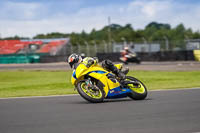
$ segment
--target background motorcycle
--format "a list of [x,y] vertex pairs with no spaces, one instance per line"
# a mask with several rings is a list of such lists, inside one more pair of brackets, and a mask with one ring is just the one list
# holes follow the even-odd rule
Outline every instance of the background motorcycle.
[[120,56],[120,61],[121,61],[126,64],[128,64],[130,62],[140,64],[141,63],[141,59],[138,57],[136,53],[130,53],[126,55],[125,55],[121,57]]

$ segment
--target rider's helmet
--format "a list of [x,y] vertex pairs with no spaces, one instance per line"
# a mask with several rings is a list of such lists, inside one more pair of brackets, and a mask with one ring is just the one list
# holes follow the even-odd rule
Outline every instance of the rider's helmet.
[[128,50],[130,48],[126,46],[125,48],[124,46],[124,50]]
[[68,62],[71,68],[75,68],[74,65],[76,63],[80,63],[82,61],[82,57],[76,54],[71,54],[68,58]]

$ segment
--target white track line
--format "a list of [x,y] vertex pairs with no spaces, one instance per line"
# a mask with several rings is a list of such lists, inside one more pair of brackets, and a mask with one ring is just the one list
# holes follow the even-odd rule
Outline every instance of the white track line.
[[[59,97],[64,97],[73,96],[77,96],[80,94],[71,94],[67,95],[57,95],[43,96],[37,96],[23,97],[14,97],[4,98],[0,98],[0,100],[13,99],[24,99],[39,98],[44,98]],[[200,88],[180,88],[176,89],[167,89],[153,90],[149,90],[149,92],[153,92],[168,91],[175,91],[190,90],[195,90],[200,89]]]
[[14,97],[4,98],[0,98],[0,100],[7,99],[22,99],[35,98],[47,98],[56,97],[60,97],[73,96],[78,96],[78,94],[70,94],[66,95],[57,95],[43,96],[36,96],[22,97]]
[[188,90],[193,90],[200,89],[200,87],[196,88],[184,88],[170,89],[160,89],[154,90],[150,90],[150,92],[153,91],[151,92],[155,92],[159,91],[157,92],[162,91],[175,91]]

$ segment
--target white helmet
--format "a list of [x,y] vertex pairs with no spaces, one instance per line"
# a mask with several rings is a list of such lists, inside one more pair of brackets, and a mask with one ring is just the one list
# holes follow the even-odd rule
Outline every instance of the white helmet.
[[128,50],[130,48],[126,46],[125,48],[124,46],[124,50]]
[[76,54],[71,54],[68,58],[68,62],[71,68],[74,68],[74,64],[76,63],[80,63],[82,61],[82,57]]

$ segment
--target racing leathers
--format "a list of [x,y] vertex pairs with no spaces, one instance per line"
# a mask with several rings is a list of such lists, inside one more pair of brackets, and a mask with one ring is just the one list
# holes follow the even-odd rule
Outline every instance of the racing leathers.
[[[112,62],[113,61],[108,60],[104,60],[102,63],[102,66],[105,70],[110,71],[120,78],[120,79],[124,79],[125,77],[125,73],[124,73],[121,71],[115,66],[114,65]],[[89,67],[93,65],[97,65],[98,63],[98,58],[96,57],[91,58],[93,57],[85,57],[81,63],[82,63],[87,67]],[[78,65],[78,64],[74,65],[76,66],[75,69]]]

